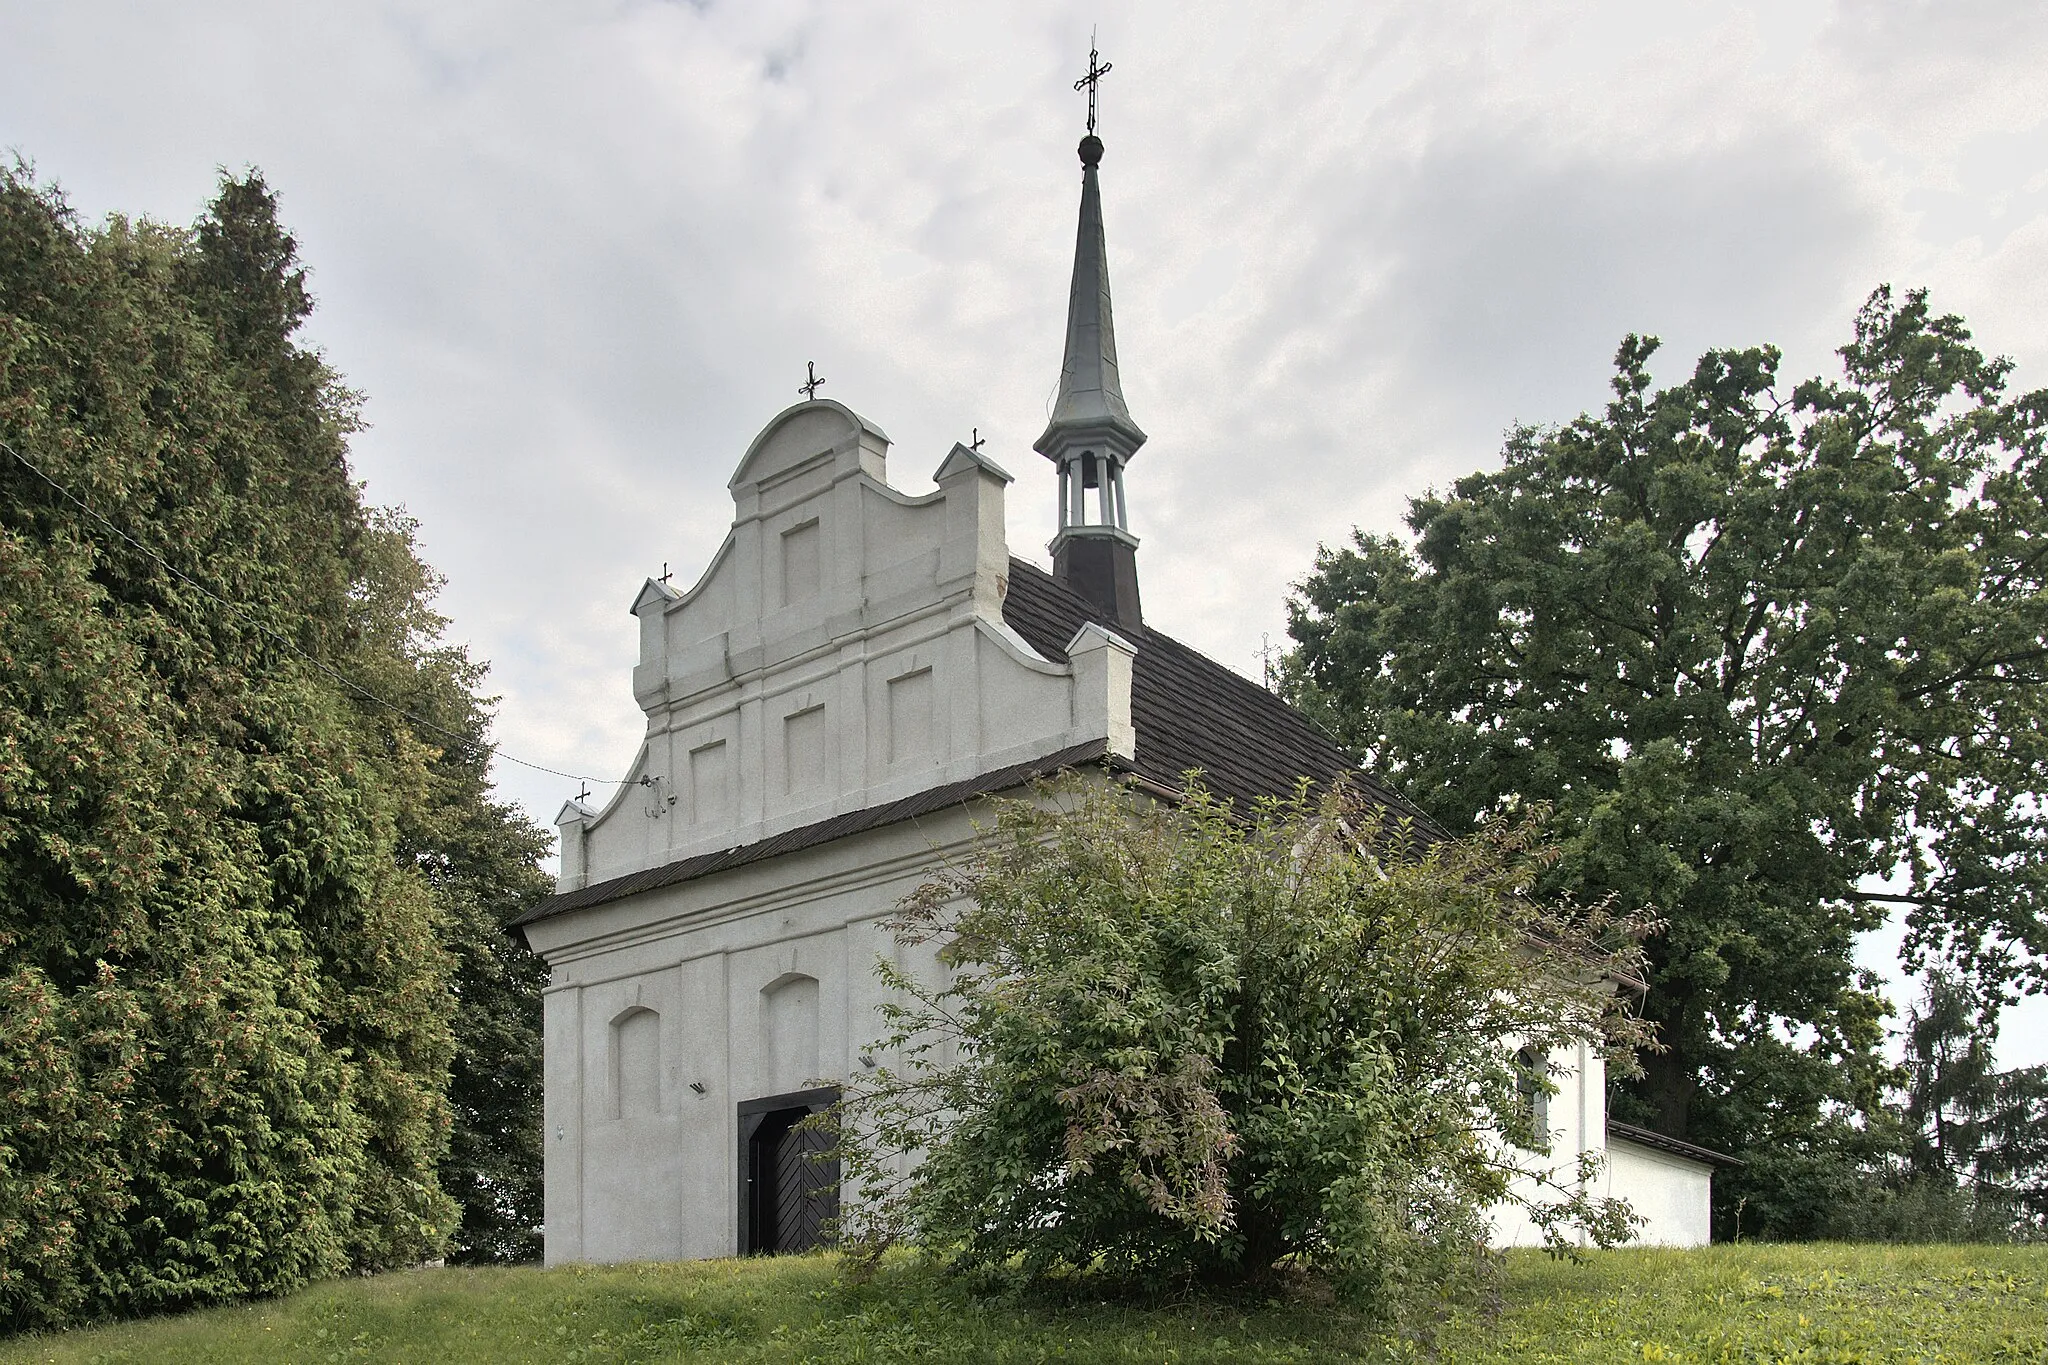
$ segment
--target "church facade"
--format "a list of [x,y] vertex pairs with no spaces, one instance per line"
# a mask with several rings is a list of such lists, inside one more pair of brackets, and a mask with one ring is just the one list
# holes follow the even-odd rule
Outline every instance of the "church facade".
[[[1011,554],[1004,516],[1013,476],[980,450],[957,444],[938,464],[934,492],[909,496],[889,484],[887,436],[849,408],[814,395],[772,418],[730,478],[733,526],[699,581],[685,592],[650,579],[632,603],[641,644],[631,683],[648,728],[619,793],[600,809],[572,800],[561,811],[559,889],[517,926],[553,971],[546,998],[546,1253],[549,1263],[690,1258],[807,1248],[834,1211],[796,1122],[836,1098],[838,1084],[882,1063],[878,956],[916,974],[936,971],[927,947],[915,961],[878,924],[938,861],[969,848],[975,802],[1065,769],[1101,774],[1171,801],[1194,769],[1211,791],[1238,801],[1291,791],[1299,780],[1352,782],[1394,809],[1418,817],[1273,695],[1145,623],[1126,499],[1125,471],[1146,439],[1127,408],[1118,375],[1098,176],[1103,147],[1092,131],[1081,143],[1082,193],[1065,353],[1054,415],[1034,448],[1052,463],[1059,521],[1050,570]],[[1561,1168],[1589,1149],[1605,1152],[1608,1187],[1648,1216],[1647,1241],[1704,1243],[1712,1154],[1606,1121],[1601,1059],[1584,1051],[1551,1060],[1562,1081],[1547,1110]],[[1504,1215],[1495,1228],[1503,1243],[1533,1239],[1533,1230]]]

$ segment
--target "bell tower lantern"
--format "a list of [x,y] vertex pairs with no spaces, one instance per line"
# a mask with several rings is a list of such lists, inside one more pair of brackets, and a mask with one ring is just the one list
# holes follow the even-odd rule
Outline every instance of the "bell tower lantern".
[[1089,129],[1077,148],[1083,171],[1077,243],[1070,294],[1064,359],[1053,416],[1033,447],[1054,463],[1058,473],[1058,532],[1051,544],[1055,576],[1110,615],[1116,624],[1134,631],[1142,627],[1135,556],[1138,540],[1130,533],[1124,476],[1129,461],[1147,439],[1130,414],[1120,387],[1098,174],[1105,147],[1096,133],[1096,82],[1111,68],[1091,49],[1088,74],[1075,86],[1088,88]]

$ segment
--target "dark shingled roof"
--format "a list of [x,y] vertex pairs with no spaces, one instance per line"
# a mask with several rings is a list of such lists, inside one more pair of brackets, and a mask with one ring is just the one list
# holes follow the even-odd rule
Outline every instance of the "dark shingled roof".
[[[1095,621],[1128,636],[1136,634],[1132,702],[1136,741],[1135,760],[1114,765],[1171,792],[1181,791],[1189,770],[1199,770],[1209,791],[1243,806],[1263,796],[1289,796],[1303,777],[1320,786],[1340,778],[1429,832],[1435,829],[1419,811],[1360,771],[1341,749],[1270,692],[1157,630],[1128,631],[1106,620],[1099,609],[1035,565],[1013,558],[1003,612],[1006,623],[1047,659],[1066,662],[1066,646],[1084,622]],[[742,846],[695,856],[548,897],[513,920],[514,927],[803,849],[1015,788],[1062,769],[1106,760],[1106,745],[1098,740],[1025,763],[923,791],[889,804],[835,816]]]
[[1202,784],[1213,793],[1243,805],[1264,796],[1288,796],[1303,777],[1319,785],[1344,777],[1378,803],[1433,829],[1419,811],[1362,772],[1344,751],[1274,694],[1161,632],[1147,628],[1132,632],[1108,620],[1099,608],[1035,565],[1014,558],[1003,610],[1005,622],[1045,657],[1064,663],[1066,646],[1084,622],[1095,621],[1131,639],[1137,650],[1133,668],[1133,719],[1137,734],[1135,770],[1147,780],[1179,791],[1189,770],[1200,769]]

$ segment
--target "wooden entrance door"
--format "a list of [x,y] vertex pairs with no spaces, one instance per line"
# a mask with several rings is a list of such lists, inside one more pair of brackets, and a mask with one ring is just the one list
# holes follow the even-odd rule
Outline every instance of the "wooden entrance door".
[[739,1105],[741,1253],[768,1254],[806,1251],[827,1243],[827,1223],[838,1215],[838,1160],[826,1155],[834,1145],[831,1134],[798,1127],[803,1120],[838,1101],[838,1089],[829,1087],[748,1101]]

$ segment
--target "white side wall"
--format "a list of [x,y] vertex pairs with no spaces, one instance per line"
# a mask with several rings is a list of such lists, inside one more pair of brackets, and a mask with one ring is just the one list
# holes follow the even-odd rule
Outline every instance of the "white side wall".
[[[1569,1186],[1574,1180],[1581,1152],[1602,1150],[1605,1140],[1605,1061],[1590,1048],[1583,1046],[1548,1058],[1557,1093],[1548,1099],[1547,1126],[1552,1139],[1548,1161],[1548,1180]],[[1497,1246],[1540,1246],[1543,1241],[1541,1232],[1520,1208],[1510,1203],[1490,1212],[1491,1242]],[[1534,1180],[1522,1180],[1515,1187],[1518,1198],[1555,1199],[1559,1194]],[[1541,1161],[1522,1153],[1525,1161]]]
[[1609,1142],[1606,1194],[1627,1200],[1635,1212],[1647,1220],[1637,1237],[1637,1244],[1679,1247],[1706,1246],[1711,1240],[1711,1167],[1618,1138]]
[[[1607,1135],[1604,1062],[1591,1048],[1581,1046],[1570,1055],[1555,1055],[1549,1060],[1559,1092],[1549,1100],[1548,1125],[1552,1138],[1548,1178],[1569,1187],[1581,1153],[1592,1151],[1604,1154],[1597,1194],[1625,1199],[1644,1222],[1632,1245],[1687,1247],[1706,1245],[1710,1240],[1711,1167]],[[1520,1208],[1508,1204],[1490,1211],[1491,1241],[1496,1246],[1541,1246],[1542,1233]],[[1560,1194],[1532,1179],[1516,1183],[1517,1196],[1552,1200]]]

